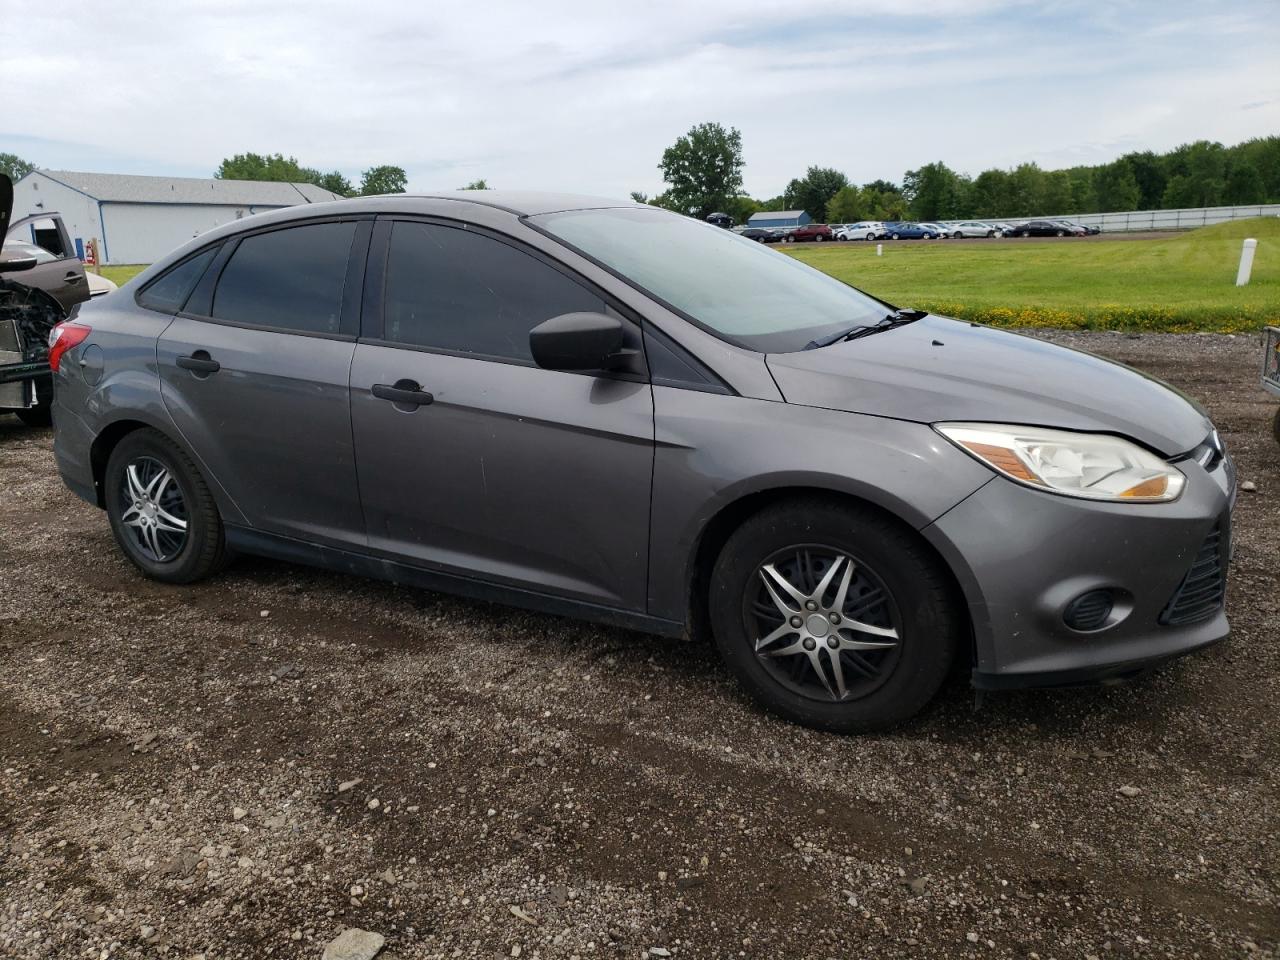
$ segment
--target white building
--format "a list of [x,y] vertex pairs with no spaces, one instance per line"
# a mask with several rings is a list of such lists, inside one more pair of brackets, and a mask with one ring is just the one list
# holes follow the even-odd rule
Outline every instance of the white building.
[[338,195],[311,184],[276,182],[143,176],[36,170],[14,183],[13,219],[41,213],[59,212],[81,257],[90,238],[95,238],[104,264],[150,264],[195,236],[222,224],[271,209],[341,199]]

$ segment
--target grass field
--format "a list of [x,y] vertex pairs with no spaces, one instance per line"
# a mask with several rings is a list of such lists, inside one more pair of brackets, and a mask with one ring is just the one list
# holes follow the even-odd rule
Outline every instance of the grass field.
[[[1280,323],[1280,218],[1262,218],[1207,227],[1167,239],[1035,242],[1012,239],[986,242],[908,241],[886,243],[883,257],[875,256],[875,244],[857,243],[791,245],[777,249],[894,304],[928,309],[955,317],[1002,326],[1138,330],[1177,332],[1207,331],[1236,332],[1255,330],[1267,323]],[[1241,288],[1233,286],[1243,237],[1259,239],[1251,284]],[[102,274],[120,285],[145,268],[136,265],[103,267]]]
[[146,265],[114,265],[101,267],[101,275],[121,286],[146,268]]
[[[886,244],[881,258],[870,243],[808,244],[780,248],[796,258],[898,306],[923,308],[968,320],[1006,326],[1134,330],[1238,332],[1280,322],[1280,218],[1261,218],[1206,227],[1168,239],[1034,242],[1014,239],[987,242],[907,241]],[[1241,289],[1234,286],[1242,238],[1259,239],[1251,283]]]

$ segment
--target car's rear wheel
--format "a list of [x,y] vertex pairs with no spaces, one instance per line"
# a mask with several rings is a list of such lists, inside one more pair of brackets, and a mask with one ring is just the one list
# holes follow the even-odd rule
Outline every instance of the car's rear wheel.
[[712,629],[722,658],[751,695],[765,707],[786,718],[813,727],[840,732],[861,732],[886,728],[913,716],[934,696],[947,675],[959,644],[960,626],[943,571],[926,550],[892,520],[868,509],[820,500],[798,500],[766,509],[743,524],[728,540],[712,574],[709,601]]
[[215,502],[199,470],[185,452],[160,432],[148,429],[130,433],[112,450],[103,479],[107,512],[115,538],[124,553],[146,576],[169,583],[193,583],[223,567],[227,556],[222,523]]
[[899,240],[901,236],[897,233],[893,233],[890,238],[894,240]]
[[821,234],[819,234],[814,237],[815,242],[822,242],[824,238]]
[[993,238],[996,236],[996,232],[992,230],[993,231],[987,231],[986,236],[988,238]]
[[1063,237],[1066,235],[1065,232],[1066,231],[1058,230],[1055,235],[1058,237]]
[[953,239],[963,239],[964,235],[961,231],[956,231],[952,234]]

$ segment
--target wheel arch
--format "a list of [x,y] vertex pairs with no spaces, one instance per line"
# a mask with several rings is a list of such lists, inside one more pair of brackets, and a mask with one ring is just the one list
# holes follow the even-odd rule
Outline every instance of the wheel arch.
[[875,513],[888,520],[936,562],[945,575],[962,632],[966,638],[967,666],[974,662],[974,624],[961,579],[949,560],[937,546],[899,513],[884,504],[852,492],[815,485],[789,485],[749,491],[723,504],[702,526],[693,543],[688,562],[688,613],[689,633],[696,639],[709,637],[708,591],[712,569],[729,537],[743,522],[765,509],[791,500],[816,498],[843,505],[854,505]]
[[128,412],[103,426],[95,436],[90,446],[90,464],[98,507],[105,510],[105,473],[111,454],[126,437],[142,429],[151,429],[162,435],[182,450],[199,469],[224,520],[245,523],[243,515],[202,460],[186,441],[179,431],[134,412]]

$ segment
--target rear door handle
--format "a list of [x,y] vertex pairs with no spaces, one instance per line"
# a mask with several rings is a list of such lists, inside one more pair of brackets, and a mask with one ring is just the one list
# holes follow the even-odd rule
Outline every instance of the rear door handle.
[[189,356],[180,356],[175,360],[178,367],[197,373],[211,374],[220,371],[220,364],[216,361],[211,359],[207,352],[200,350]]
[[382,384],[373,384],[371,391],[374,397],[391,402],[399,406],[407,406],[415,409],[419,406],[431,404],[435,399],[430,392],[423,391],[417,382],[409,379],[400,379],[394,385]]
[[74,273],[69,273],[64,277],[64,282],[69,284],[72,283],[77,283],[83,281],[84,277],[81,275]]

